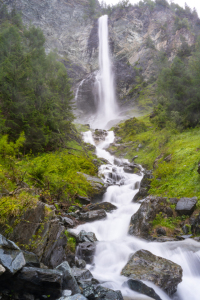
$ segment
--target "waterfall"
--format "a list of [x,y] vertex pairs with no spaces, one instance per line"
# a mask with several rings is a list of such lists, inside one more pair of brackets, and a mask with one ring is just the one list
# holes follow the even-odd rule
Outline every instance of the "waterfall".
[[115,95],[114,76],[112,69],[111,57],[110,53],[109,44],[108,21],[108,15],[101,16],[98,21],[99,23],[98,31],[99,41],[99,70],[96,76],[96,83],[95,83],[98,95],[97,106],[97,113],[92,127],[105,128],[107,123],[111,120],[116,119],[117,113],[117,104]]

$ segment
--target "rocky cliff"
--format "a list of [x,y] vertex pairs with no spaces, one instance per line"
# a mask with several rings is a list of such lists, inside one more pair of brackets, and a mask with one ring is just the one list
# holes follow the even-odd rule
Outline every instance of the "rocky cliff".
[[[190,13],[186,14],[182,10],[182,14],[176,10],[162,5],[156,5],[153,7],[144,4],[141,6],[137,5],[128,7],[123,9],[117,8],[113,9],[109,17],[110,46],[113,57],[113,66],[116,78],[117,95],[120,105],[132,107],[138,96],[138,84],[144,87],[154,82],[158,71],[158,61],[162,52],[171,62],[183,44],[189,47],[195,44],[196,33],[198,29],[198,19],[197,15]],[[30,23],[42,29],[46,38],[46,48],[47,52],[56,48],[71,77],[79,115],[95,111],[95,75],[98,68],[98,17],[101,13],[101,9],[98,1],[96,0],[96,6],[92,12],[91,1],[87,0],[46,0],[40,1],[36,0],[32,1],[24,0],[2,0],[10,9],[16,6],[16,9],[22,12],[23,21],[28,24]]]

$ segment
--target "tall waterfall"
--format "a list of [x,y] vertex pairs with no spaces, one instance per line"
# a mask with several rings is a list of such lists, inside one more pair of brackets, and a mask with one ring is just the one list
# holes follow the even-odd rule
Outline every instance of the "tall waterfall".
[[112,69],[111,59],[109,45],[108,22],[108,15],[101,16],[98,21],[99,23],[98,36],[99,34],[99,71],[96,77],[96,86],[98,94],[97,98],[97,112],[93,126],[100,128],[105,128],[107,123],[111,120],[116,118],[117,114],[117,104],[115,95],[114,76]]

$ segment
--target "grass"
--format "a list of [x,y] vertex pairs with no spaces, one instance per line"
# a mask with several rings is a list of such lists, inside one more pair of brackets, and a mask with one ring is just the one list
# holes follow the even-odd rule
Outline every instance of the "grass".
[[[137,122],[134,118],[125,122],[120,124],[115,130],[116,135],[121,137],[121,146],[116,148],[112,146],[112,150],[115,150],[118,156],[123,156],[130,159],[137,155],[136,162],[141,164],[148,169],[153,169],[154,178],[151,183],[151,188],[150,193],[154,195],[170,197],[190,197],[197,196],[200,201],[200,176],[197,172],[198,164],[200,160],[200,128],[188,129],[180,133],[172,128],[157,129],[155,125],[150,122],[149,116],[145,116],[137,119]],[[170,155],[170,159],[167,161],[164,159]],[[142,147],[138,148],[139,143]],[[198,206],[200,206],[200,202],[198,202]]]

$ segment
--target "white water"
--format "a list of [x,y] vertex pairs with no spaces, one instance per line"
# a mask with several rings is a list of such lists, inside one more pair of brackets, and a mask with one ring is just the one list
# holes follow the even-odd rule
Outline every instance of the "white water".
[[[148,282],[145,283],[153,288],[159,294],[162,300],[176,299],[177,300],[200,300],[200,243],[194,241],[189,239],[184,241],[163,243],[150,242],[128,235],[128,229],[131,217],[139,208],[140,204],[132,203],[133,196],[137,193],[136,187],[139,185],[136,183],[141,181],[142,177],[134,174],[127,174],[123,172],[123,169],[114,165],[114,157],[105,150],[109,143],[113,143],[114,137],[113,131],[109,133],[105,141],[96,147],[97,156],[106,158],[111,164],[100,167],[100,173],[105,175],[105,182],[109,180],[108,173],[114,169],[114,173],[121,174],[124,184],[122,185],[115,185],[108,187],[107,191],[104,196],[103,201],[111,202],[119,208],[115,211],[107,214],[107,219],[84,224],[79,226],[75,231],[79,232],[82,230],[93,232],[96,234],[98,241],[93,265],[88,267],[95,278],[102,282],[104,286],[116,290],[121,290],[123,295],[132,299],[141,299],[145,300],[150,298],[132,291],[130,289],[123,287],[123,283],[128,279],[119,274],[127,262],[130,254],[141,249],[145,249],[155,254],[170,260],[182,266],[183,270],[183,279],[182,283],[178,285],[178,291],[171,299],[160,289],[153,284]],[[84,140],[94,145],[95,144],[90,131],[84,134]]]
[[96,83],[95,83],[98,94],[97,113],[93,122],[92,127],[97,128],[105,128],[106,124],[111,120],[116,118],[117,112],[117,106],[115,94],[114,80],[114,76],[112,68],[109,45],[108,22],[108,15],[101,16],[98,21],[99,23],[99,28],[98,32],[99,38],[99,71],[96,76]]

